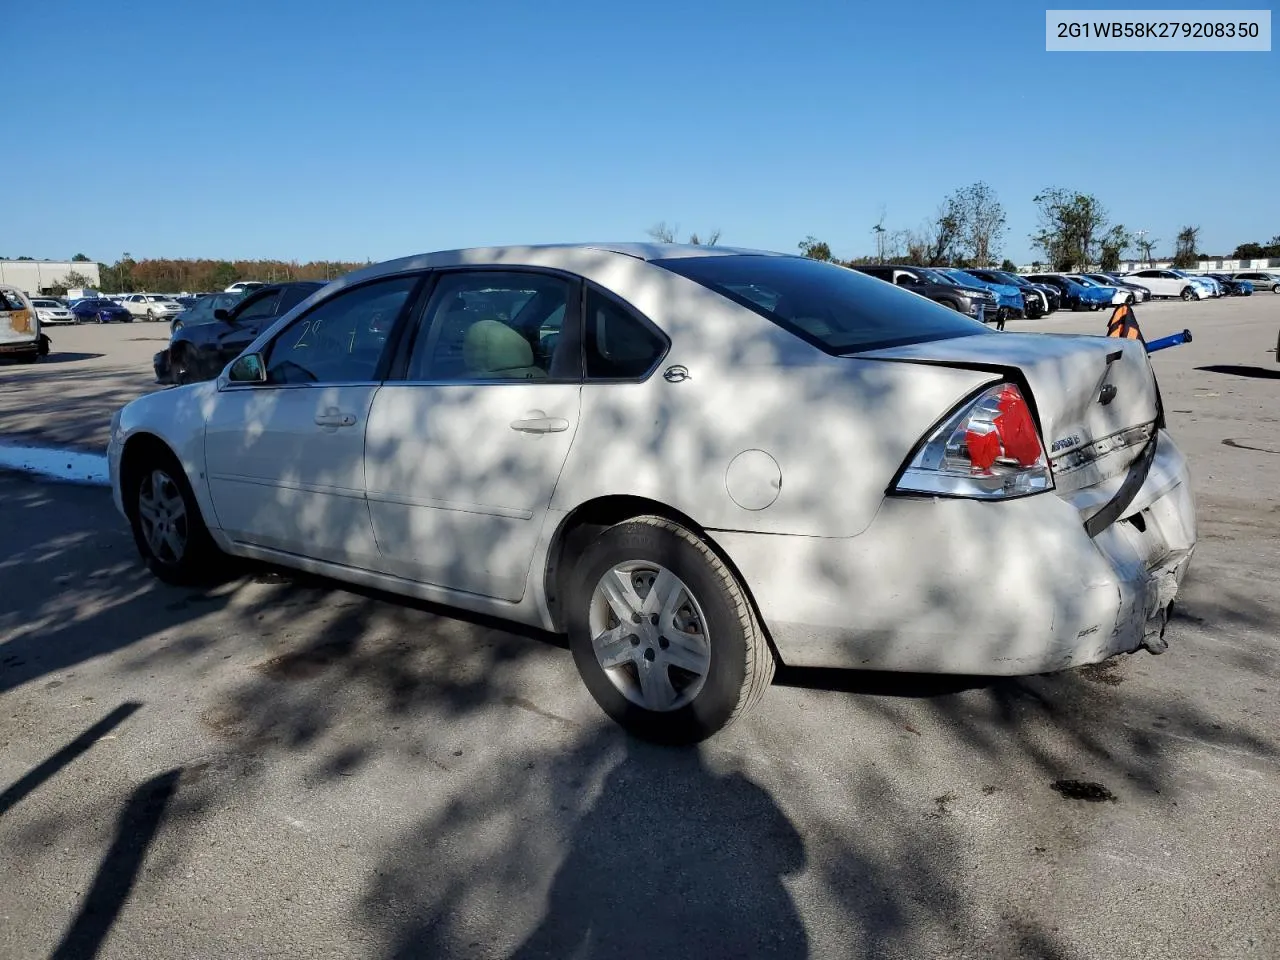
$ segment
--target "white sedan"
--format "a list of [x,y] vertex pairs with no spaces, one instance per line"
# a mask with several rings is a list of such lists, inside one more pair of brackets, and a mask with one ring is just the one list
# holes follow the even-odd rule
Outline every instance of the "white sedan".
[[254,558],[566,633],[584,684],[606,712],[636,734],[665,741],[696,741],[725,726],[765,692],[777,664],[965,674],[1031,674],[1095,662],[1121,651],[1164,650],[1164,623],[1196,542],[1195,517],[1185,460],[1166,430],[1153,371],[1141,341],[997,332],[923,298],[849,269],[804,258],[707,247],[634,244],[481,249],[428,254],[369,267],[323,287],[272,325],[214,380],[146,395],[116,413],[108,453],[115,498],[151,571],[172,583],[201,578],[227,554]]
[[30,300],[41,323],[45,325],[62,324],[74,324],[80,322],[74,313],[58,300],[46,298],[37,298]]

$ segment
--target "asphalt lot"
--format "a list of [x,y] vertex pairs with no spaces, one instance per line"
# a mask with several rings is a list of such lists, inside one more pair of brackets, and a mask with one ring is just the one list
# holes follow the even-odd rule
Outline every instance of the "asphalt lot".
[[[557,638],[305,577],[257,568],[208,592],[163,587],[143,571],[106,491],[0,476],[0,572],[0,957],[336,956],[371,957],[1274,957],[1280,954],[1280,649],[1280,367],[1275,357],[1280,295],[1146,306],[1137,310],[1148,338],[1191,327],[1196,341],[1154,357],[1173,433],[1193,462],[1201,540],[1165,655],[1138,654],[1074,672],[1014,680],[953,680],[785,670],[754,714],[695,751],[658,749],[627,740],[594,707]],[[57,329],[48,365],[0,368],[0,437],[101,447],[113,406],[151,388],[150,357],[167,339],[158,323]],[[1102,333],[1105,314],[1062,314],[1009,329]]]

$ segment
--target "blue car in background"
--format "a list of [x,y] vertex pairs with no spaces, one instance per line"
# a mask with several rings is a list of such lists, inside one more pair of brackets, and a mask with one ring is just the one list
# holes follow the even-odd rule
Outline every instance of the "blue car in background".
[[1105,306],[1109,306],[1116,294],[1116,288],[1098,285],[1088,286],[1062,274],[1037,274],[1026,277],[1032,283],[1052,285],[1060,291],[1064,305],[1073,310],[1098,310]]
[[1025,308],[1025,304],[1022,292],[1019,287],[1009,284],[991,282],[957,268],[942,267],[934,269],[961,285],[972,287],[976,286],[987,289],[996,294],[999,319],[1005,319],[1012,315],[1023,315]]
[[133,316],[122,304],[110,300],[97,298],[80,300],[74,303],[70,308],[79,322],[95,322],[99,323],[122,322],[133,322]]

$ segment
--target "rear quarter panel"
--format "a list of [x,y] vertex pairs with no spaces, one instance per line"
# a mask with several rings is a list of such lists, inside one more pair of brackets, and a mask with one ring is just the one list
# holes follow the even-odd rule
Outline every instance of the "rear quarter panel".
[[[643,384],[589,384],[584,388],[581,421],[552,502],[553,510],[567,511],[591,499],[611,495],[633,495],[659,501],[690,517],[705,528],[823,537],[849,537],[863,531],[872,520],[894,475],[920,438],[965,396],[993,378],[993,374],[912,364],[824,357],[809,364],[710,369],[693,351],[675,346],[657,371]],[[742,487],[758,490],[772,488],[777,497],[769,505],[743,504]],[[660,371],[673,364],[687,366],[690,379],[668,383]]]

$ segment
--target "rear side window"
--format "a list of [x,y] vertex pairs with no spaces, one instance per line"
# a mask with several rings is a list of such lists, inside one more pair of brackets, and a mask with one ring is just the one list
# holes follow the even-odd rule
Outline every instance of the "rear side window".
[[830,354],[838,355],[918,342],[990,333],[981,322],[969,319],[952,310],[848,268],[800,257],[730,255],[660,260],[654,262],[759,313],[795,335]]
[[666,351],[666,341],[627,309],[594,289],[589,289],[586,297],[585,352],[585,372],[588,380],[632,380],[644,378],[655,366]]

